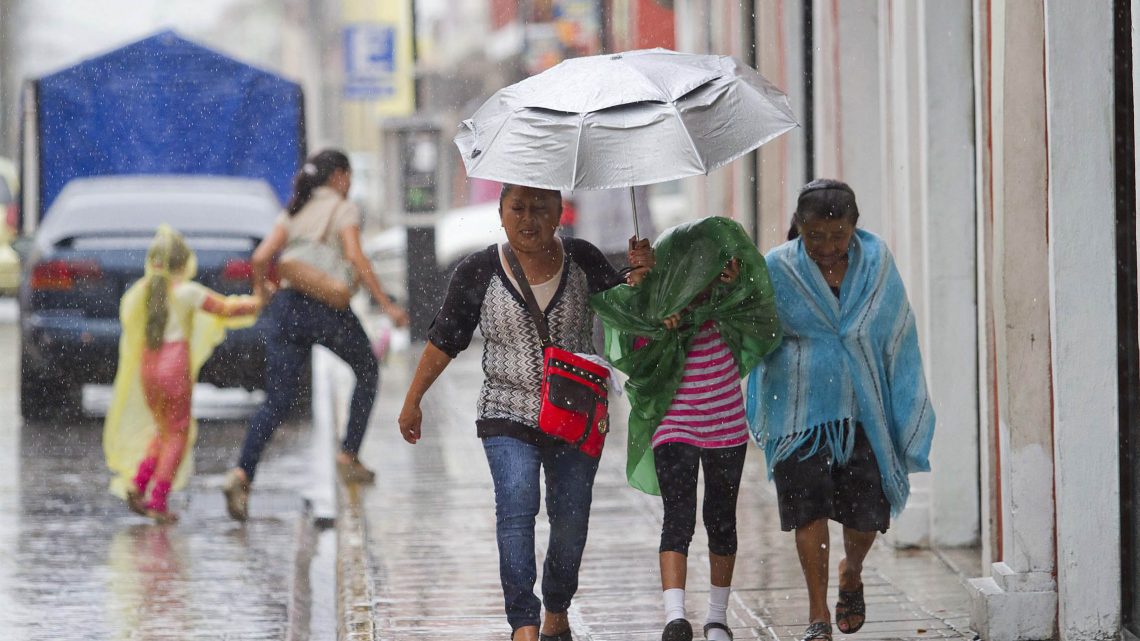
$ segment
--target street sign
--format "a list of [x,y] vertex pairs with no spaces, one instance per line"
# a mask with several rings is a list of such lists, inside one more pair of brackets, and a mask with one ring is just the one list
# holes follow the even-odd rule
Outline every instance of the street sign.
[[397,25],[382,23],[356,23],[344,27],[344,57],[345,67],[344,98],[355,100],[372,100],[390,98],[396,93],[397,45]]

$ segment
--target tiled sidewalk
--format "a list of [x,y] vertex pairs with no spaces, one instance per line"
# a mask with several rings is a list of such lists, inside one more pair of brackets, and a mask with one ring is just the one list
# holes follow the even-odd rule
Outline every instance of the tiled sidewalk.
[[[371,608],[372,626],[355,625],[361,634],[353,637],[400,641],[461,639],[473,641],[509,638],[498,580],[492,485],[480,443],[474,433],[474,407],[481,380],[478,344],[450,365],[425,399],[424,439],[414,448],[399,438],[396,419],[419,348],[392,355],[383,372],[381,395],[362,457],[380,473],[377,485],[357,493],[367,554],[360,556],[369,582],[352,608],[355,617]],[[624,430],[619,428],[608,444],[596,483],[590,534],[577,595],[570,613],[576,640],[658,640],[663,625],[657,562],[657,549],[661,515],[660,500],[628,488],[624,478]],[[796,639],[806,624],[806,596],[791,534],[779,532],[773,488],[764,478],[761,453],[751,449],[738,509],[740,541],[730,620],[736,639]],[[968,600],[959,576],[937,555],[928,551],[896,551],[878,542],[866,564],[868,623],[853,639],[890,639],[973,638],[968,626]],[[705,535],[699,523],[689,564],[688,609],[699,639],[707,599],[708,573]],[[832,583],[842,544],[833,526]],[[547,532],[542,515],[538,537],[541,556]],[[616,402],[613,415],[622,417],[628,409]]]

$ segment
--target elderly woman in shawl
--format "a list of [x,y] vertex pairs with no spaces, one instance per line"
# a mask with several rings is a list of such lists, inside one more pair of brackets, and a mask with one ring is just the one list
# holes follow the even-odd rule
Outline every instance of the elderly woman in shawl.
[[827,602],[829,518],[842,523],[846,557],[840,562],[835,621],[841,633],[850,634],[861,628],[866,618],[861,567],[878,531],[886,532],[890,519],[904,508],[909,492],[908,473],[929,471],[928,456],[935,420],[927,393],[913,314],[891,254],[880,238],[856,227],[859,214],[853,190],[843,182],[823,178],[807,184],[799,194],[789,241],[766,254],[783,327],[784,343],[754,369],[748,385],[748,417],[753,436],[765,452],[770,477],[775,479],[782,530],[794,532],[809,595],[809,622],[804,640],[832,639]]
[[627,473],[633,487],[662,496],[664,514],[659,556],[665,614],[662,641],[690,641],[694,632],[684,613],[688,547],[695,529],[698,470],[704,468],[704,524],[708,534],[711,583],[704,637],[710,641],[727,641],[733,638],[725,620],[737,547],[736,502],[748,444],[748,433],[740,381],[779,341],[779,323],[764,260],[740,225],[726,218],[712,217],[668,229],[655,243],[656,265],[639,287],[620,286],[595,295],[591,302],[606,325],[606,357],[630,376],[627,386],[631,403]]

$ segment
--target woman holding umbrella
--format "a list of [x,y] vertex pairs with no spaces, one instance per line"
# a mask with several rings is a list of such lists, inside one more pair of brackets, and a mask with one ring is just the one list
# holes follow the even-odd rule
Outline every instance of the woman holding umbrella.
[[853,189],[842,181],[822,179],[809,183],[800,192],[789,241],[766,254],[785,338],[782,344],[754,369],[748,383],[748,416],[754,438],[765,451],[770,478],[775,479],[782,530],[793,531],[809,595],[809,624],[803,640],[831,640],[832,631],[826,598],[829,554],[828,518],[842,523],[845,557],[839,564],[839,591],[835,611],[835,624],[844,635],[854,633],[864,625],[866,609],[860,572],[878,531],[886,532],[891,518],[904,508],[909,492],[909,473],[929,470],[928,455],[934,428],[934,416],[927,393],[913,313],[889,250],[878,236],[857,228],[859,213]]
[[[482,441],[495,489],[497,539],[506,615],[515,641],[571,641],[567,611],[577,587],[579,566],[586,541],[593,483],[598,461],[569,444],[555,440],[538,429],[543,358],[539,336],[507,261],[508,251],[515,255],[539,305],[545,313],[553,342],[566,350],[593,353],[591,295],[623,282],[598,249],[586,241],[556,236],[562,206],[559,191],[504,184],[498,210],[508,241],[471,255],[459,265],[431,329],[398,420],[402,437],[413,445],[422,437],[421,399],[450,362],[467,347],[477,326],[485,339],[482,362],[485,378],[479,399],[476,432]],[[541,603],[536,596],[535,521],[540,505],[540,470],[544,470],[550,531],[543,575]],[[654,261],[646,240],[629,251],[632,281],[639,281]],[[540,609],[546,607],[540,632]]]

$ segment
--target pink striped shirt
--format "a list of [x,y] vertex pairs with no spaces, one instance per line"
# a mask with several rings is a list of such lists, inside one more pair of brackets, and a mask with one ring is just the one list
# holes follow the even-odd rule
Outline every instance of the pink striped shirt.
[[671,442],[679,442],[703,448],[722,448],[742,445],[748,441],[747,425],[738,369],[732,353],[713,322],[709,321],[695,335],[686,354],[683,376],[670,406],[656,430],[652,440],[652,447]]

